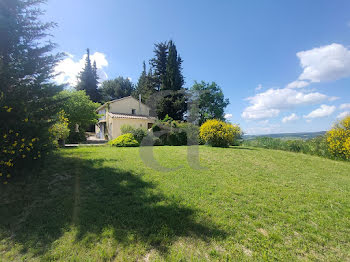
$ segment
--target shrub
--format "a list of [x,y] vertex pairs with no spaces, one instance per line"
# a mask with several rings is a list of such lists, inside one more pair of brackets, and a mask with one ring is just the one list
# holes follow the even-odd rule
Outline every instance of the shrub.
[[335,127],[328,132],[327,133],[327,141],[329,148],[330,152],[336,157],[338,157],[344,159],[350,160],[350,114],[334,126]]
[[160,133],[159,138],[157,141],[157,145],[161,145],[178,146],[190,144],[199,144],[199,127],[193,124],[185,122],[181,122],[176,120],[174,120],[170,117],[166,116],[163,120],[157,122],[152,126],[152,130],[156,135]]
[[65,138],[66,140],[69,135],[69,133],[70,131],[68,127],[68,122],[69,124],[68,118],[66,118],[65,113],[62,109],[58,114],[57,119],[58,117],[57,121],[49,130],[52,136],[53,141],[56,146],[57,146],[60,144],[64,144]]
[[137,147],[139,146],[139,142],[135,139],[133,135],[129,133],[122,135],[113,140],[109,141],[108,143],[113,146],[122,147]]
[[295,152],[299,152],[312,155],[316,155],[331,158],[335,158],[329,153],[328,146],[326,140],[326,136],[320,136],[315,138],[306,140],[298,139],[283,139],[267,137],[258,137],[254,139],[250,140],[243,141],[243,145],[248,146],[259,147],[263,148],[281,150]]
[[204,123],[200,128],[200,138],[204,140],[208,144],[215,147],[227,147],[230,145],[234,144],[235,140],[236,139],[241,136],[242,132],[238,125],[229,124],[219,120],[213,119],[214,120],[209,120]]
[[129,125],[123,125],[122,124],[121,129],[122,134],[129,134],[127,133],[133,134],[134,137],[140,144],[143,139],[143,138],[147,136],[147,130],[144,128],[138,127],[140,128],[134,128],[133,126]]

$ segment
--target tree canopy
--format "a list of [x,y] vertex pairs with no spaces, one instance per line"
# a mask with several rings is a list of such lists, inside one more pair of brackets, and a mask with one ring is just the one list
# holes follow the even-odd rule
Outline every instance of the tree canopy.
[[132,94],[135,88],[131,81],[127,78],[124,78],[120,76],[114,79],[104,81],[99,89],[101,94],[101,100],[102,102],[106,102],[111,100],[129,96]]
[[200,125],[210,119],[215,119],[224,120],[224,111],[228,104],[229,104],[229,100],[224,98],[224,95],[222,90],[215,82],[209,83],[203,81],[199,83],[195,81],[194,85],[190,88],[191,100],[190,117],[192,121]]

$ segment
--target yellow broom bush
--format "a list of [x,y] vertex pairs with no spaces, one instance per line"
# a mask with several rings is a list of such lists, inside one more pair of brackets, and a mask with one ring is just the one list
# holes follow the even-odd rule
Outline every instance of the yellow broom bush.
[[239,139],[242,135],[242,131],[238,125],[234,125],[215,119],[211,120],[207,120],[200,128],[200,138],[206,143],[212,146],[217,147],[227,147],[234,144],[235,140]]
[[334,156],[349,160],[350,160],[350,114],[334,126],[331,130],[327,132],[327,141],[329,149],[329,150]]

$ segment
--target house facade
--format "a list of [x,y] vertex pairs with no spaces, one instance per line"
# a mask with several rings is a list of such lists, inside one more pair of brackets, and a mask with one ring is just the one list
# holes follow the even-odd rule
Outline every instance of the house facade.
[[121,126],[126,125],[132,126],[136,128],[140,127],[148,129],[152,127],[157,118],[150,116],[150,109],[148,106],[141,102],[141,99],[138,100],[130,96],[126,97],[110,101],[99,107],[97,111],[101,116],[98,122],[95,127],[96,137],[100,139],[106,139],[110,140],[115,138],[121,135]]

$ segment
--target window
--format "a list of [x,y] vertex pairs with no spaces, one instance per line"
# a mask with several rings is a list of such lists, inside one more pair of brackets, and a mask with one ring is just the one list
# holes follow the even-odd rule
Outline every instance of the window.
[[148,123],[148,129],[152,128],[153,124],[154,123]]
[[136,109],[132,109],[132,114],[135,115],[136,113]]

